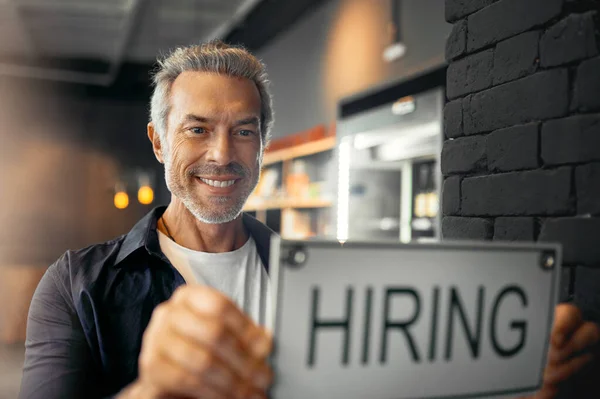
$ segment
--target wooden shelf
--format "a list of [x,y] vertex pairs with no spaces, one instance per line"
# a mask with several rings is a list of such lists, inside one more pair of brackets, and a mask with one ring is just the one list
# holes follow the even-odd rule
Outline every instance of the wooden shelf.
[[264,153],[263,164],[267,165],[291,159],[310,155],[333,149],[336,144],[336,140],[335,136],[332,136],[287,148]]
[[249,200],[249,201],[244,208],[244,211],[257,211],[274,209],[297,208],[326,208],[332,206],[332,201],[321,199],[289,199],[281,198],[283,199],[263,200]]

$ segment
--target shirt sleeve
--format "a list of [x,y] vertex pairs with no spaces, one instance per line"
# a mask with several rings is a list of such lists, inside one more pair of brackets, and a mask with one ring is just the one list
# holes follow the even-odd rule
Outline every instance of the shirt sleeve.
[[59,267],[62,262],[67,262],[64,257],[49,268],[41,280],[34,294],[28,315],[25,359],[20,394],[21,399],[93,398],[98,391],[95,383],[93,361],[81,325],[70,298],[59,278]]

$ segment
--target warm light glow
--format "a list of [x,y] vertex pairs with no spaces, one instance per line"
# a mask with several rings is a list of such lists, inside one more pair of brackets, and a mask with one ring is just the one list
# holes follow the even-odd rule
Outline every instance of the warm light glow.
[[335,118],[339,99],[368,89],[384,81],[395,77],[399,71],[405,72],[405,66],[388,64],[382,60],[382,53],[387,42],[387,24],[390,18],[388,1],[349,0],[336,2],[335,8],[330,27],[327,31],[327,38],[325,51],[322,57],[321,76],[321,85],[320,90],[325,94],[324,104],[328,104],[327,114]]
[[126,209],[129,204],[129,198],[127,193],[123,191],[120,191],[115,194],[114,199],[114,204],[116,208],[121,209]]
[[138,194],[138,200],[141,204],[148,205],[152,203],[154,198],[154,193],[151,187],[146,185],[139,187]]

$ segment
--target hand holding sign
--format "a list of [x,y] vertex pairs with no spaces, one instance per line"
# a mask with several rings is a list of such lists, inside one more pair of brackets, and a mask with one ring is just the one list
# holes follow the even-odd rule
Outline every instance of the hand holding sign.
[[551,346],[548,357],[548,363],[544,375],[544,383],[542,388],[533,398],[538,399],[548,399],[553,398],[558,394],[560,385],[579,372],[592,361],[594,355],[593,350],[597,351],[600,340],[600,327],[593,322],[584,322],[581,312],[577,307],[567,304],[562,304],[556,307],[554,324],[551,337]]
[[265,398],[265,391],[272,381],[272,372],[266,361],[271,349],[271,338],[263,329],[257,326],[225,296],[209,287],[189,285],[178,289],[171,299],[156,308],[144,336],[139,362],[140,370],[138,379],[123,397],[130,398],[138,397],[151,398],[178,397],[193,398]]

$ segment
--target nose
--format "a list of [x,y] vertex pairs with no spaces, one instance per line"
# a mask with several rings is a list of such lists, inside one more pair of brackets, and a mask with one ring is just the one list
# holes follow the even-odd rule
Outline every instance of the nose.
[[207,144],[209,147],[207,150],[207,162],[215,163],[221,165],[226,165],[230,164],[233,158],[234,152],[232,145],[232,141],[230,135],[226,132],[215,132]]

